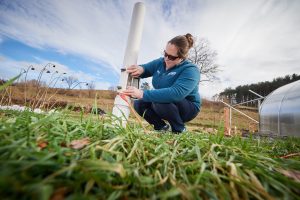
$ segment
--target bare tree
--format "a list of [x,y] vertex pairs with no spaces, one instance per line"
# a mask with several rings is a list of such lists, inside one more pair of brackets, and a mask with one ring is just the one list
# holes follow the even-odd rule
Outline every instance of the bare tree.
[[188,60],[189,60],[193,63],[199,66],[200,72],[202,77],[200,81],[201,82],[207,81],[211,82],[217,80],[218,80],[216,73],[221,70],[219,70],[219,65],[215,63],[216,61],[217,53],[216,51],[211,49],[210,44],[208,40],[203,38],[198,39],[196,38],[194,46],[190,49]]
[[87,87],[89,90],[94,90],[95,88],[95,84],[93,81],[91,82],[87,85]]
[[93,81],[87,85],[88,90],[88,94],[91,99],[93,92],[94,89],[95,91],[95,84]]
[[116,91],[117,89],[117,87],[115,86],[110,86],[109,85],[108,90],[112,91]]
[[65,77],[63,80],[67,83],[68,87],[68,89],[72,89],[70,88],[75,84],[79,82],[78,78],[77,78],[73,76],[67,76],[69,77]]

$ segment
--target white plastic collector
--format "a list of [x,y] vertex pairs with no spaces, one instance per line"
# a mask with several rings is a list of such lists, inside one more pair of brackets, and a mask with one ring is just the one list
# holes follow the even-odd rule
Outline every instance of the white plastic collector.
[[[121,73],[118,89],[118,92],[125,90],[127,86],[131,85],[135,81],[128,74],[125,67],[135,64],[137,64],[138,54],[140,46],[142,34],[144,20],[145,10],[145,6],[143,2],[139,2],[134,5],[134,7],[131,20],[130,29],[127,42]],[[130,109],[128,103],[122,99],[118,94],[115,99],[112,114],[122,120],[122,126],[125,127],[130,113]],[[130,104],[130,100],[128,97],[128,101]]]

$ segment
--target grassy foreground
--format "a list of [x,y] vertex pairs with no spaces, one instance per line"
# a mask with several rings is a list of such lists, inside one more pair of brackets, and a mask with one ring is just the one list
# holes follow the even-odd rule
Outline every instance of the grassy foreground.
[[299,199],[300,192],[300,164],[299,157],[279,158],[284,155],[300,152],[300,139],[292,138],[284,139],[225,137],[221,134],[211,135],[203,133],[189,133],[178,135],[153,133],[145,134],[142,128],[134,124],[130,124],[126,129],[113,124],[110,118],[103,118],[83,115],[75,117],[65,112],[44,115],[27,112],[0,111],[0,193],[1,199],[175,199]]

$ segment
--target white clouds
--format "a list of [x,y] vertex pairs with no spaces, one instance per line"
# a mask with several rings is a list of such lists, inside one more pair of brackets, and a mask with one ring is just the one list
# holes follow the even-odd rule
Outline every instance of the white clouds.
[[[274,1],[243,1],[241,2],[233,1],[219,2],[218,6],[213,3],[206,8],[202,16],[198,16],[202,24],[202,34],[207,36],[211,42],[212,46],[216,48],[219,54],[219,64],[221,64],[223,71],[220,75],[221,83],[207,84],[213,87],[219,85],[221,90],[227,87],[235,87],[242,84],[249,84],[261,81],[269,81],[276,77],[294,73],[300,73],[299,59],[300,43],[300,27],[295,24],[299,24],[300,16],[298,11],[300,8],[300,2],[294,1]],[[207,93],[212,93],[206,85]]]
[[[141,48],[139,56],[139,63],[147,62],[160,56],[167,41],[177,35],[189,32],[198,37],[205,37],[211,42],[211,46],[219,53],[218,62],[222,67],[220,78],[221,82],[200,86],[201,92],[204,96],[209,97],[227,87],[234,87],[241,84],[248,84],[260,81],[268,80],[291,73],[300,73],[299,59],[300,51],[300,2],[296,0],[266,0],[240,1],[236,0],[222,1],[215,0],[211,1],[185,1],[181,0],[167,1],[157,1],[145,0],[146,14]],[[79,0],[71,1],[61,1],[57,0],[45,1],[32,0],[27,2],[5,1],[0,6],[0,28],[1,34],[21,41],[31,46],[45,49],[49,47],[66,54],[73,54],[84,57],[100,64],[107,63],[112,66],[114,73],[118,73],[121,66],[128,34],[131,14],[135,1],[99,1],[93,0],[84,2]],[[89,66],[95,73],[104,74],[95,66]],[[87,75],[86,80],[93,80],[93,76]],[[11,9],[5,9],[8,3]],[[83,71],[80,76],[86,76]]]
[[12,37],[34,47],[44,48],[49,47],[55,48],[61,52],[67,52],[87,57],[96,60],[104,60],[113,66],[116,71],[119,71],[120,60],[113,59],[120,55],[120,48],[124,48],[128,30],[127,26],[130,20],[130,13],[122,12],[111,0],[104,3],[101,1],[91,1],[84,3],[81,1],[56,1],[29,1],[21,5],[15,2],[8,3],[15,9],[2,9],[0,16],[2,18],[0,26],[2,34]]

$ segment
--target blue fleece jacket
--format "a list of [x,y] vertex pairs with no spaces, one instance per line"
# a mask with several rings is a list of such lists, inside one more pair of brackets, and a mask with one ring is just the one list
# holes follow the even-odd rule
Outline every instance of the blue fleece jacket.
[[190,101],[194,103],[196,107],[200,110],[201,102],[200,96],[198,91],[199,89],[200,73],[198,67],[190,62],[186,60],[183,61],[177,65],[167,70],[165,65],[164,58],[160,58],[150,62],[146,64],[141,65],[144,69],[144,73],[139,77],[144,78],[153,76],[152,83],[155,90],[145,90],[143,96],[143,100],[147,102],[168,103],[181,101],[185,98]]

